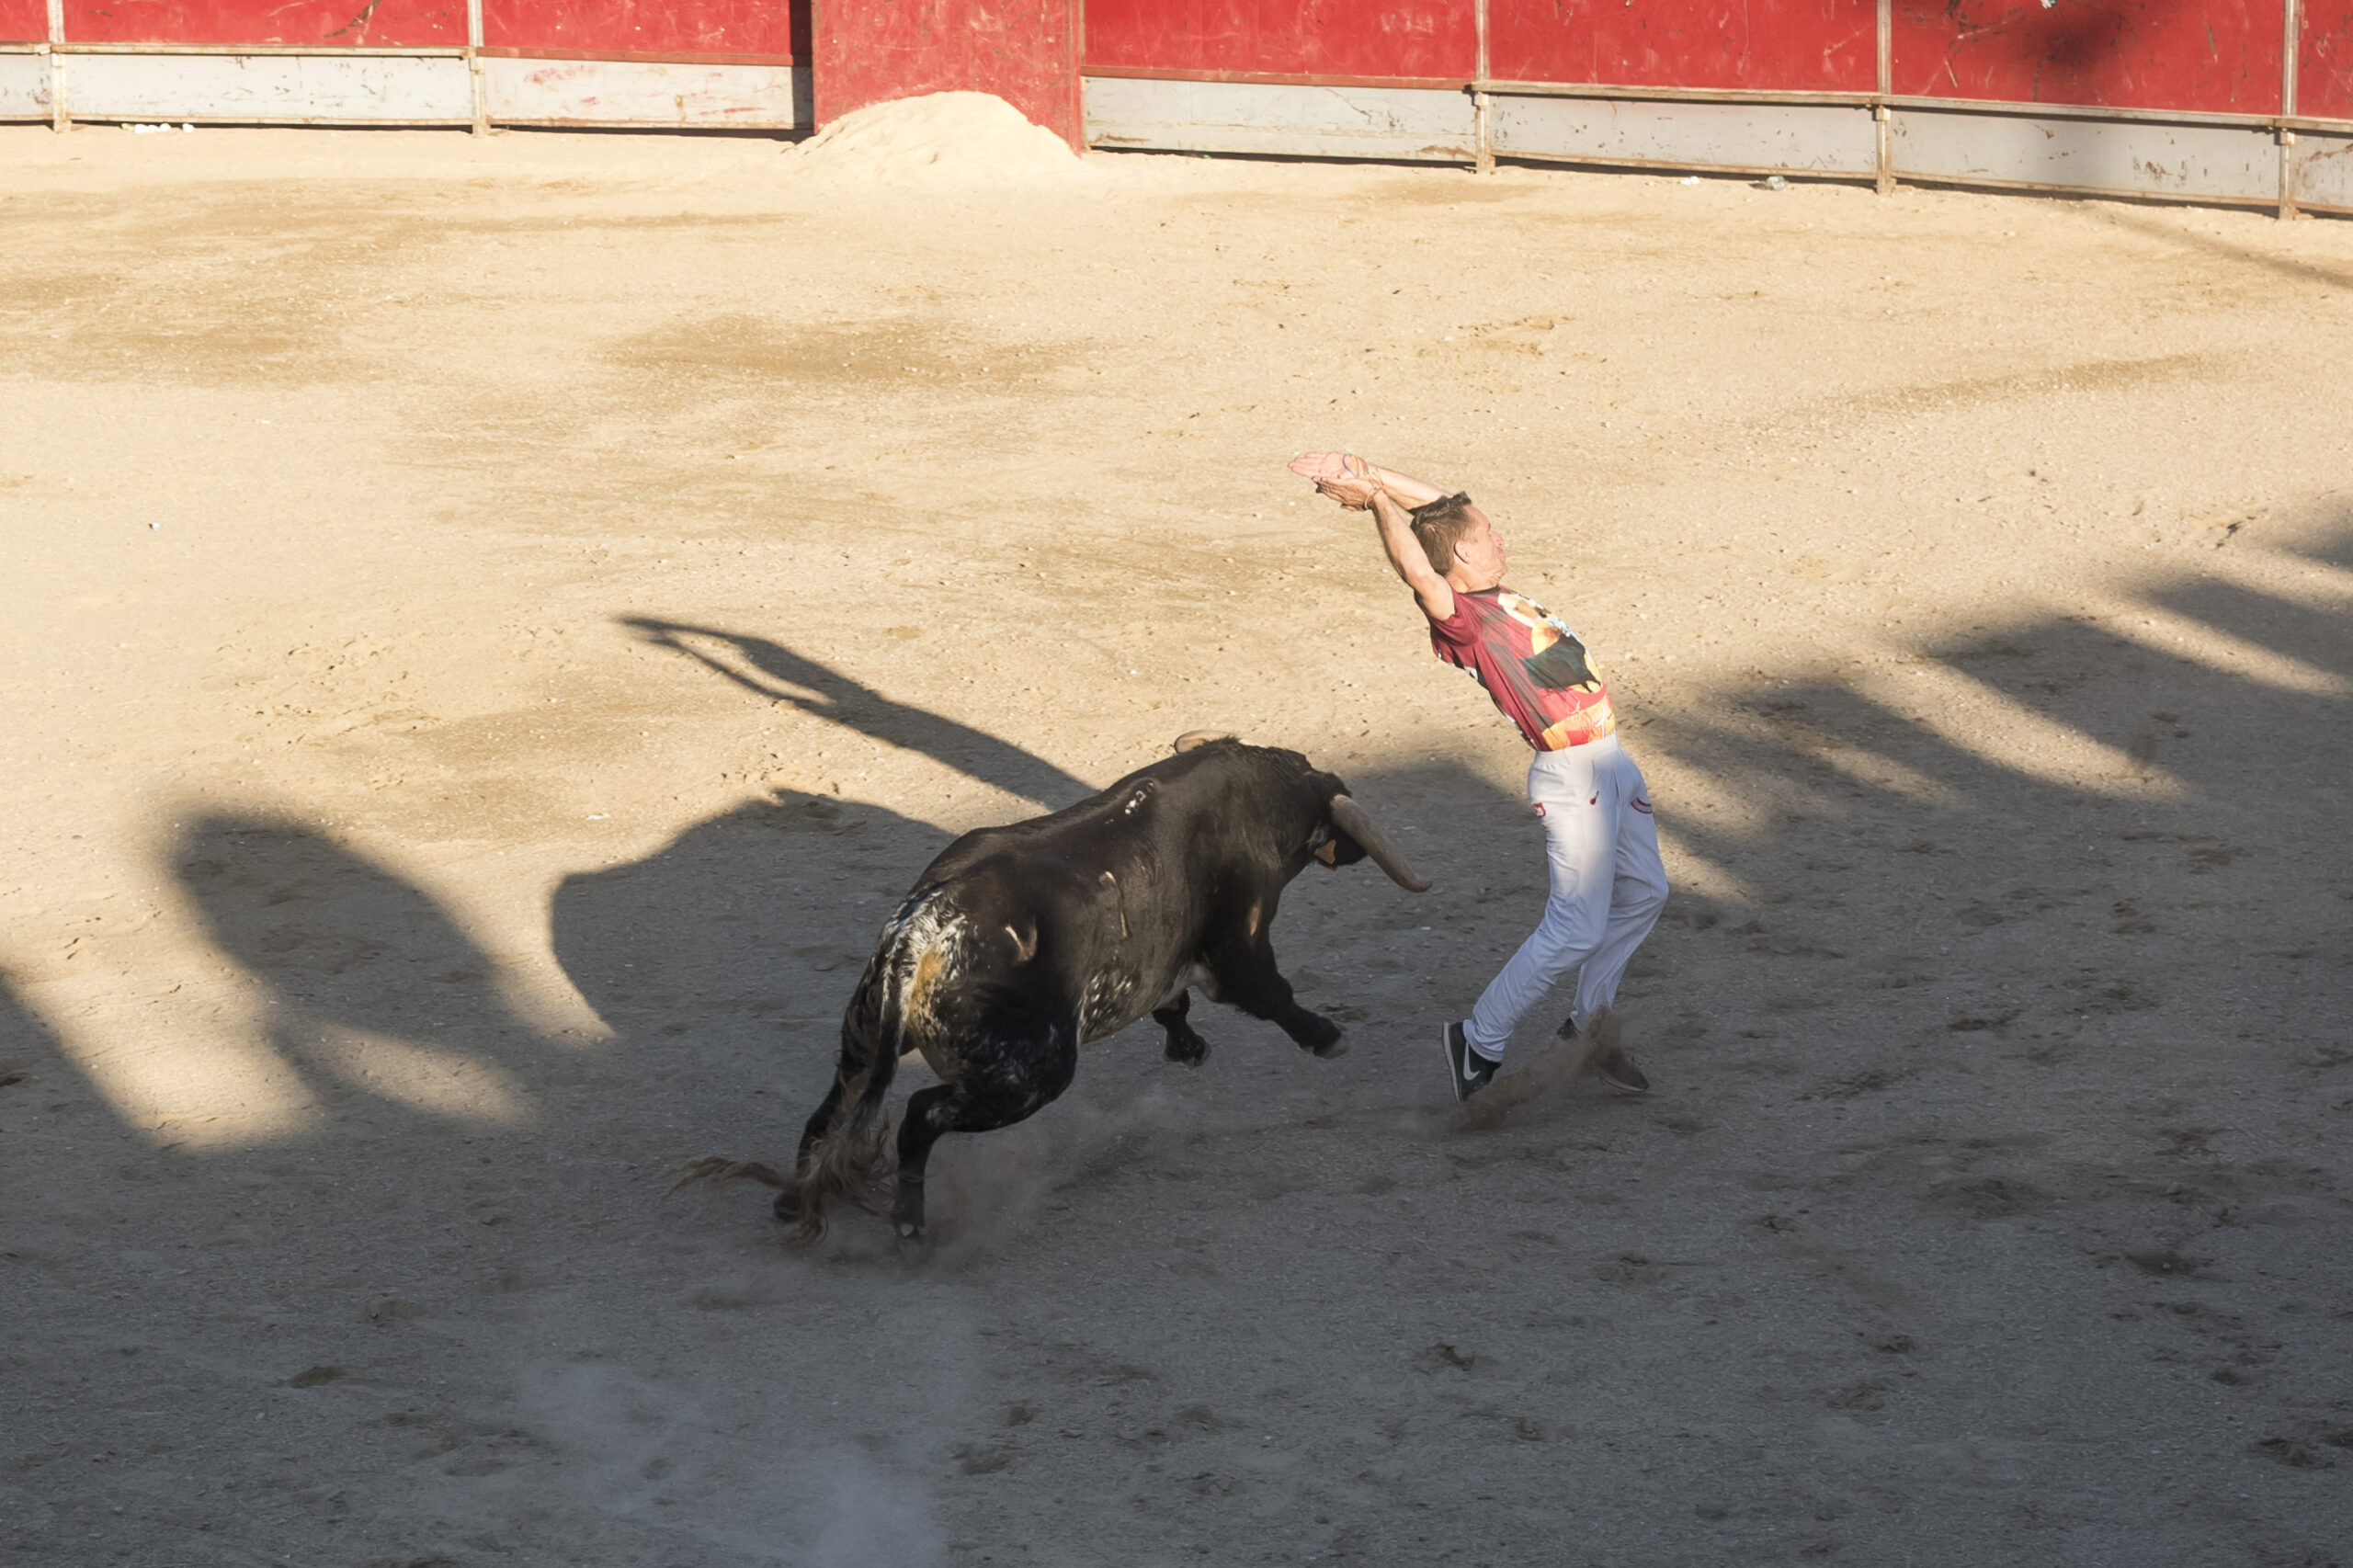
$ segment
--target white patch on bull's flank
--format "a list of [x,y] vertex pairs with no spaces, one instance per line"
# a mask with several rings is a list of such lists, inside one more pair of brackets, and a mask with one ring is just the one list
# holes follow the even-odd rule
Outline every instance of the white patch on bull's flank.
[[884,943],[892,949],[893,960],[892,982],[897,988],[893,1002],[910,1034],[928,1018],[928,994],[934,985],[961,972],[974,944],[971,923],[943,892],[936,891],[903,907],[884,929]]
[[1097,1040],[1133,1021],[1142,1012],[1133,1006],[1138,978],[1131,971],[1106,970],[1090,976],[1078,1001],[1081,1043]]

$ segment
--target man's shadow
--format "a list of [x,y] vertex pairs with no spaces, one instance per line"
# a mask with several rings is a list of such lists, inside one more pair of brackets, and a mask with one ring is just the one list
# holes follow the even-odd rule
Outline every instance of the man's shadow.
[[905,750],[918,752],[988,785],[1054,810],[1094,793],[1095,787],[1016,744],[926,710],[895,701],[840,672],[766,638],[635,616],[621,621],[652,645],[675,651],[756,696]]

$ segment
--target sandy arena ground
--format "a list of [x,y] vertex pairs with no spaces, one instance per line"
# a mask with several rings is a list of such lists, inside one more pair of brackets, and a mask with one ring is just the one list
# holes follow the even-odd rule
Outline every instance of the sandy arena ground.
[[[829,176],[754,139],[0,130],[0,1562],[191,1565],[1613,1564],[2337,1564],[2353,1540],[2353,223],[2110,204],[1542,171],[1290,165],[1130,155],[997,183]],[[1354,1052],[1326,1063],[1222,1007],[1196,1011],[1217,1052],[1198,1073],[1165,1064],[1149,1025],[1092,1049],[1070,1096],[1019,1129],[942,1143],[927,1250],[855,1213],[811,1256],[780,1246],[755,1188],[660,1197],[683,1159],[790,1153],[881,916],[953,833],[1074,801],[1207,724],[1299,749],[1347,778],[1437,885],[1414,898],[1364,867],[1300,880],[1275,935],[1306,1001],[1350,1022]],[[1510,539],[1514,577],[1593,644],[1654,789],[1677,892],[1623,998],[1650,1097],[1558,1087],[1482,1130],[1453,1124],[1434,1042],[1539,912],[1539,832],[1516,794],[1526,750],[1470,681],[1434,661],[1362,518],[1314,500],[1282,462],[1323,444],[1470,487]]]

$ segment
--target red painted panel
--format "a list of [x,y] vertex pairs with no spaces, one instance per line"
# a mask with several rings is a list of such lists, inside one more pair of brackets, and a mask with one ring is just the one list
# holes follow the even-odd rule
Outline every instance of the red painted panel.
[[1893,88],[1899,94],[1998,101],[2259,114],[2279,112],[2284,17],[2279,0],[1896,0],[1893,14]]
[[1488,0],[1491,79],[1626,85],[1869,92],[1876,87],[1876,2],[1870,0]]
[[813,0],[811,46],[815,117],[821,128],[847,113],[874,103],[941,91],[968,90],[993,93],[1077,148],[1083,146],[1076,37],[1079,0]]
[[1474,0],[1086,0],[1085,59],[1088,68],[1381,79],[1429,79],[1468,83],[1476,72],[1476,30]]
[[2299,54],[2296,112],[2312,117],[2353,119],[2353,0],[2303,0],[2302,48]]
[[65,0],[65,38],[74,42],[150,42],[354,46],[464,45],[467,41],[465,0]]
[[48,39],[47,13],[44,0],[0,0],[0,42],[39,42]]
[[619,52],[671,56],[756,56],[779,62],[807,60],[810,0],[484,0],[484,42],[486,47],[585,54]]

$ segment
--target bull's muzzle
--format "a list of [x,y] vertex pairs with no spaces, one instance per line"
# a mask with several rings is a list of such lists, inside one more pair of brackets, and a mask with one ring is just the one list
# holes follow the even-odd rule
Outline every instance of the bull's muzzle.
[[1400,886],[1415,892],[1427,891],[1429,884],[1415,875],[1404,860],[1395,846],[1373,823],[1369,813],[1347,794],[1334,796],[1329,807],[1334,824],[1358,842],[1380,869]]

